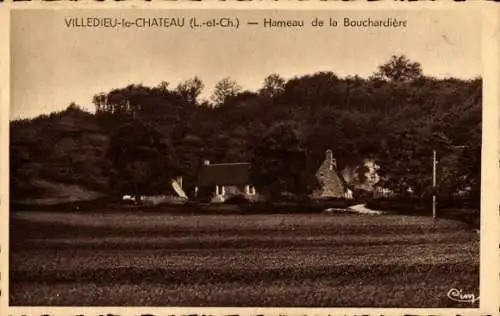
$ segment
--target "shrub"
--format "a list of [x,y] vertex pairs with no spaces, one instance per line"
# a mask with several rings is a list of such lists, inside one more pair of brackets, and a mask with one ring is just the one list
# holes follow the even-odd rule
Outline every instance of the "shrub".
[[326,198],[328,199],[324,199],[312,200],[307,203],[306,207],[312,211],[315,211],[320,212],[324,210],[329,208],[344,209],[357,203],[356,202],[355,200],[344,199],[342,198]]
[[244,195],[243,195],[240,194],[229,197],[224,203],[227,204],[246,204],[250,202]]
[[374,198],[374,194],[373,192],[361,189],[358,189],[354,191],[354,195],[357,201],[358,201],[362,203],[366,203],[366,202],[371,200]]
[[427,199],[421,199],[410,197],[401,197],[397,198],[385,198],[371,199],[367,201],[366,205],[369,209],[400,213],[404,214],[427,215],[432,212],[431,201]]

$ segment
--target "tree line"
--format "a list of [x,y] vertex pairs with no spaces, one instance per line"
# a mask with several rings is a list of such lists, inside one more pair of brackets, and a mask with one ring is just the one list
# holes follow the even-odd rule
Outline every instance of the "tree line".
[[[431,194],[432,174],[432,150],[439,152],[439,193],[441,198],[450,199],[458,192],[466,191],[477,200],[480,189],[482,78],[464,80],[453,78],[441,79],[425,76],[420,64],[403,56],[392,56],[387,62],[379,66],[368,79],[357,76],[338,77],[334,72],[324,71],[286,79],[277,74],[267,75],[258,91],[245,90],[232,78],[223,78],[215,86],[211,100],[199,100],[205,86],[200,78],[193,77],[172,88],[166,80],[154,87],[131,85],[93,96],[95,113],[78,113],[95,127],[92,133],[82,127],[74,127],[70,136],[56,125],[43,129],[52,118],[47,116],[33,120],[11,122],[11,168],[18,185],[26,180],[22,166],[37,157],[42,165],[52,154],[55,146],[63,137],[82,138],[99,132],[108,141],[88,146],[101,147],[102,155],[85,166],[99,175],[100,185],[91,185],[110,194],[161,192],[171,177],[183,175],[187,191],[193,186],[198,170],[204,159],[216,162],[252,162],[252,180],[260,188],[275,192],[287,191],[297,194],[306,194],[315,188],[314,173],[324,157],[324,150],[331,149],[340,167],[360,165],[365,158],[373,159],[380,167],[381,185],[401,195],[409,193],[423,198]],[[54,134],[43,144],[35,144],[15,132],[37,124],[47,133]],[[74,163],[59,157],[58,165]],[[72,105],[71,111],[78,112],[77,105]],[[63,114],[51,114],[57,118]]]

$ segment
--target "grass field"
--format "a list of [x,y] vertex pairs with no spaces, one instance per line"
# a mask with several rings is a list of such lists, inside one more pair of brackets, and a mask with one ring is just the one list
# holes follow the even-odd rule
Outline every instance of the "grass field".
[[460,222],[440,220],[435,223],[430,218],[394,215],[388,216],[330,215],[190,215],[97,213],[13,212],[11,216],[10,305],[107,306],[277,306],[384,307],[477,307],[478,303],[457,303],[447,297],[448,290],[455,287],[479,296],[479,235]]

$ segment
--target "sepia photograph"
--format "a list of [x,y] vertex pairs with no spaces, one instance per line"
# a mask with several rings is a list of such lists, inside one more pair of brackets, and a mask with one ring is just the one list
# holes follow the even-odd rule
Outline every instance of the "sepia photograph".
[[479,308],[481,231],[483,104],[482,11],[446,10],[376,10],[19,10],[10,12],[9,225],[9,306],[133,306],[180,307]]

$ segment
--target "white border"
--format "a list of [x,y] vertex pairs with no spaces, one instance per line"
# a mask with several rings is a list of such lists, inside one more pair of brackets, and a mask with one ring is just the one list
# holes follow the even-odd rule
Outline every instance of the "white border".
[[[113,2],[28,2],[0,4],[0,98],[1,112],[0,133],[4,150],[0,151],[0,164],[1,182],[0,201],[4,218],[0,222],[1,246],[1,282],[2,296],[0,300],[0,315],[39,315],[43,314],[58,315],[78,314],[91,315],[103,314],[132,315],[148,314],[163,315],[209,314],[214,315],[258,315],[302,315],[306,314],[351,315],[357,314],[384,315],[401,315],[406,314],[429,315],[500,315],[499,304],[500,300],[499,275],[500,262],[498,252],[500,240],[498,197],[499,189],[499,144],[500,70],[499,65],[500,45],[500,8],[494,3],[486,1],[480,2],[454,3],[445,1],[417,3],[397,2],[362,2],[312,1],[300,2],[292,1],[276,2],[254,1],[250,2],[212,1],[205,0],[200,2],[166,1],[139,2],[135,1]],[[395,9],[414,10],[431,9],[435,10],[454,9],[468,9],[483,7],[483,105],[482,194],[481,204],[480,305],[480,309],[445,309],[351,308],[210,308],[134,307],[8,307],[8,300],[8,186],[9,106],[10,102],[9,67],[10,63],[9,42],[10,10],[19,9],[68,9],[72,8],[85,9],[114,9],[119,8],[158,9],[283,9],[320,10],[324,9],[361,10],[365,9],[376,10]]]

